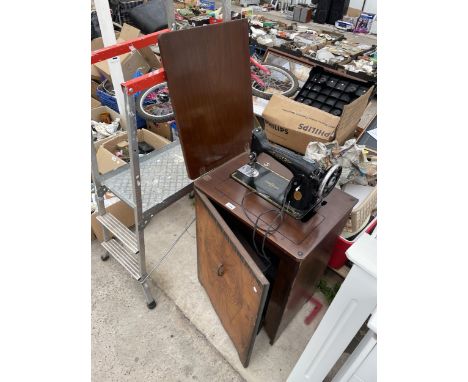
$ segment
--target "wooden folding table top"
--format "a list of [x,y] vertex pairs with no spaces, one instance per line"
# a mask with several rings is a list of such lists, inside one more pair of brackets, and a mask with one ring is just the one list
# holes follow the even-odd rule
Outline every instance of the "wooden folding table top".
[[250,71],[248,35],[248,21],[244,19],[164,34],[159,38],[159,43],[163,65],[166,72],[171,101],[173,106],[188,174],[191,179],[197,178],[204,173],[219,166],[248,148],[254,123]]

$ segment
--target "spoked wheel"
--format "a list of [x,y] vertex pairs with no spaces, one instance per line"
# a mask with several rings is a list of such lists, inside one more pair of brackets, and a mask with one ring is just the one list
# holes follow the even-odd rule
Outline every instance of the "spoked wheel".
[[339,165],[333,165],[328,171],[321,183],[319,187],[318,194],[318,198],[323,200],[333,189],[337,183],[341,175],[342,171],[342,167]]
[[266,99],[270,99],[273,94],[280,94],[289,97],[293,96],[297,91],[299,86],[297,78],[295,77],[293,73],[279,66],[263,63],[261,64],[271,72],[268,74],[256,67],[251,67],[254,73],[264,84],[264,86],[253,79],[252,82],[252,91],[253,95]]
[[152,87],[140,93],[136,100],[136,109],[138,114],[144,119],[158,123],[170,121],[174,119],[174,114],[168,91],[167,83],[163,82]]

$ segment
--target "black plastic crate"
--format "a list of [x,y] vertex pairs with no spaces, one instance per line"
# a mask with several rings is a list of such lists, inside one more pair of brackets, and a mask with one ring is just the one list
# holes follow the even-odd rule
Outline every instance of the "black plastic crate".
[[314,67],[310,72],[308,79],[296,97],[295,101],[318,108],[328,113],[338,116],[342,114],[344,106],[352,102],[368,91],[371,85],[367,85],[354,80],[337,75],[325,72],[324,68],[318,67]]

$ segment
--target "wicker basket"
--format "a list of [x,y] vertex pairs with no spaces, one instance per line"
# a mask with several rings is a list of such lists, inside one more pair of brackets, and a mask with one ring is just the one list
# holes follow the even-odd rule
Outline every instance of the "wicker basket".
[[373,191],[368,195],[364,201],[362,201],[358,207],[352,210],[345,227],[343,231],[353,233],[358,232],[361,227],[368,221],[371,214],[377,207],[377,187],[375,187]]

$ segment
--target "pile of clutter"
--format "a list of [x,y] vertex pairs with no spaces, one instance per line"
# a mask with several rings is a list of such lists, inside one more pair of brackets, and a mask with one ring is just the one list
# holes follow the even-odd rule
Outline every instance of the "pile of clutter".
[[370,45],[356,43],[352,43],[346,40],[341,41],[337,41],[332,45],[328,45],[317,51],[309,56],[314,58],[321,62],[329,64],[340,63],[344,64],[350,62],[351,58],[360,55],[369,50],[373,47]]
[[310,142],[303,157],[307,160],[316,162],[325,169],[337,164],[342,166],[342,173],[337,185],[338,188],[343,188],[349,184],[358,184],[358,185],[375,187],[377,183],[377,154],[371,151],[364,146],[356,144],[356,139],[350,139],[341,146],[335,141],[328,143],[314,142]]
[[[372,77],[376,77],[377,69],[376,50],[376,46],[354,42],[345,39],[343,34],[339,33],[320,30],[314,30],[307,26],[294,24],[288,25],[281,22],[268,20],[264,16],[254,15],[250,20],[251,40],[263,47],[274,47],[287,52],[291,54],[330,65],[355,73],[364,73]],[[375,59],[367,54],[367,52],[375,52]]]
[[312,160],[318,162],[325,170],[333,165],[337,164],[342,166],[342,172],[339,180],[336,186],[346,193],[356,198],[358,201],[351,214],[341,235],[344,237],[354,236],[363,230],[368,222],[372,220],[376,215],[377,203],[377,154],[364,146],[356,144],[356,139],[350,139],[341,146],[335,141],[328,143],[311,142],[308,146],[304,157],[308,160]]
[[372,76],[376,76],[377,70],[377,50],[375,50],[368,52],[361,56],[342,66],[348,71],[358,73],[364,73]]
[[120,118],[116,118],[114,121],[110,121],[110,117],[103,121],[98,122],[91,119],[91,125],[93,137],[94,141],[98,141],[111,136],[118,132],[120,129]]
[[[179,29],[185,29],[189,26],[192,27],[206,25],[218,22],[223,19],[222,8],[216,9],[215,2],[206,0],[207,1],[193,2],[188,2],[182,7],[176,6],[175,19]],[[241,14],[237,12],[231,12],[231,19],[237,19],[241,17]]]

